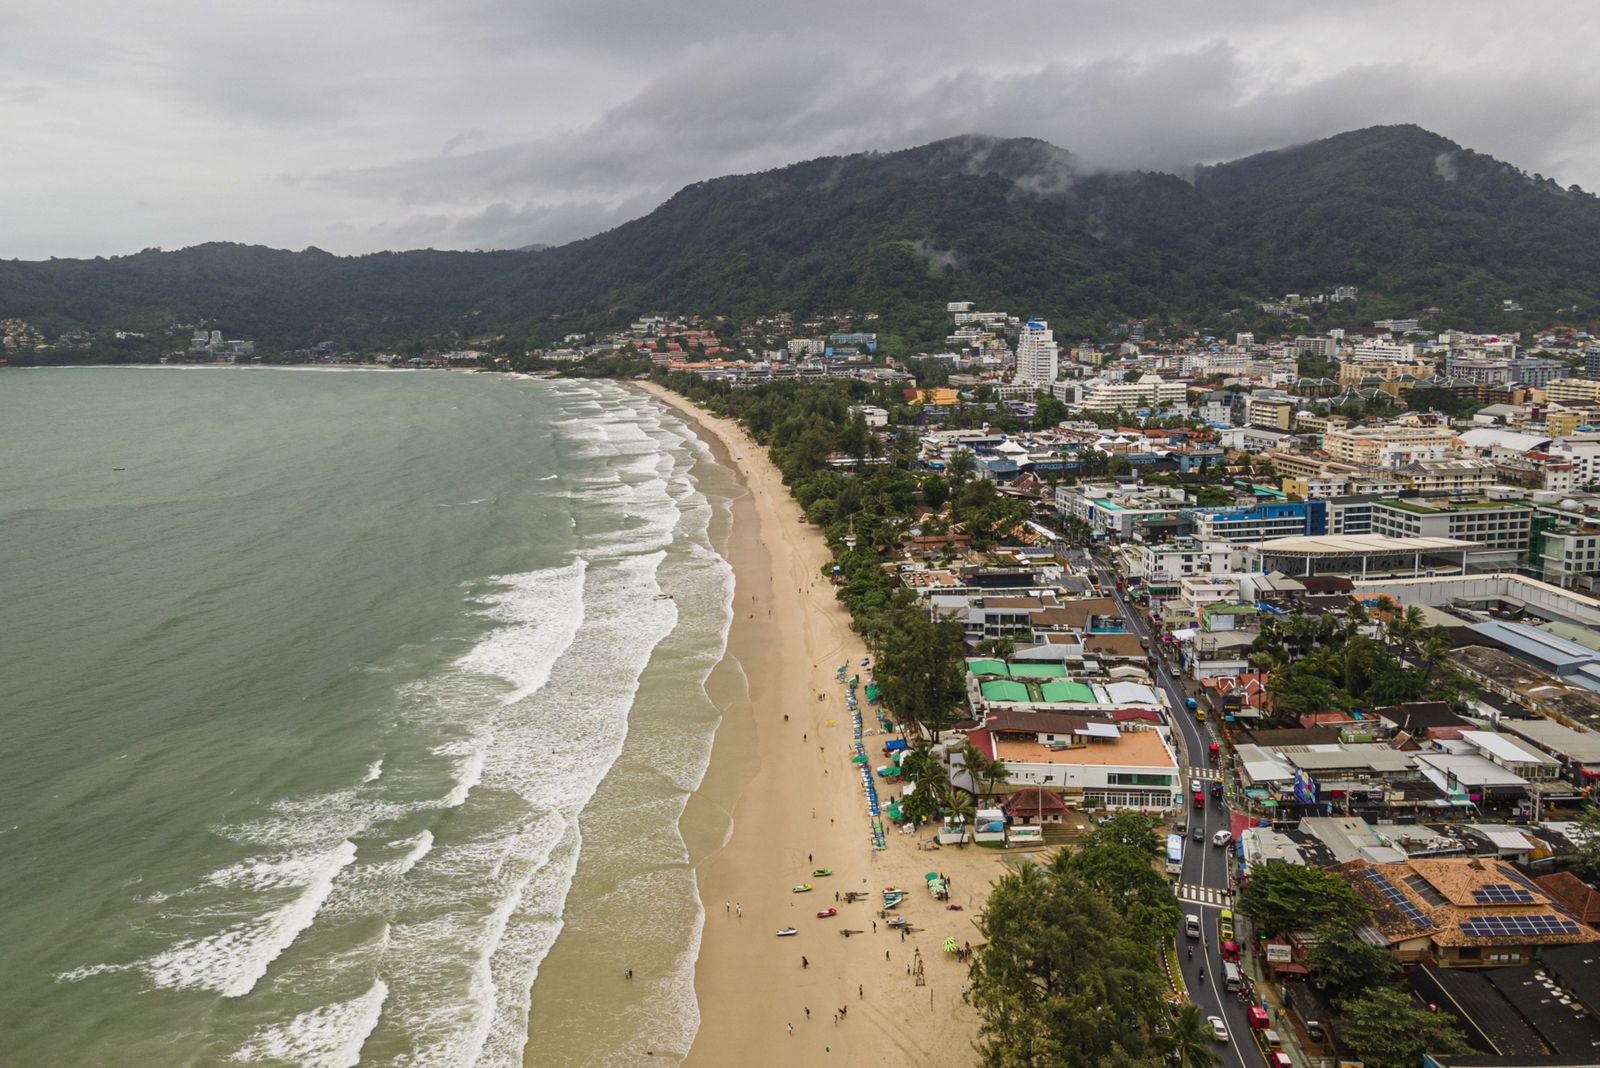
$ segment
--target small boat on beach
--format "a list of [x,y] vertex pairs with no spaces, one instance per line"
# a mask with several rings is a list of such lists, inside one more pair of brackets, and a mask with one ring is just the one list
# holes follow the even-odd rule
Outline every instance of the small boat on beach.
[[816,913],[817,918],[828,918],[838,915],[838,910],[834,907],[829,907]]
[[792,887],[792,892],[795,893],[809,892],[813,889],[812,885],[808,883],[803,883]]
[[832,872],[830,868],[820,868],[815,870],[811,873],[813,877],[822,877],[831,876]]
[[789,927],[777,929],[776,935],[779,937],[785,937],[794,936],[798,933],[796,928]]

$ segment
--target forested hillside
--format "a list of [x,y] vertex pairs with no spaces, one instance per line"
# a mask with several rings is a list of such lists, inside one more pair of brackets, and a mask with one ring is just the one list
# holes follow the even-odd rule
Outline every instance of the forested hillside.
[[[1107,321],[1133,316],[1226,330],[1258,323],[1258,302],[1288,292],[1315,293],[1344,283],[1361,287],[1363,300],[1339,311],[1352,320],[1441,306],[1452,326],[1510,329],[1557,320],[1593,324],[1600,290],[1600,200],[1516,169],[1414,126],[1372,128],[1179,175],[1088,171],[1063,149],[1031,139],[956,138],[900,152],[819,159],[760,174],[727,177],[688,186],[647,216],[591,238],[556,248],[482,253],[420,251],[341,258],[313,249],[299,253],[225,244],[88,261],[0,262],[0,319],[18,317],[44,329],[146,329],[202,319],[271,348],[330,339],[350,348],[447,343],[504,332],[518,343],[619,323],[651,310],[747,317],[769,311],[875,310],[892,347],[935,344],[947,328],[941,305],[955,298],[1051,318],[1061,338],[1103,335]],[[1522,302],[1521,317],[1499,313],[1505,298]]]

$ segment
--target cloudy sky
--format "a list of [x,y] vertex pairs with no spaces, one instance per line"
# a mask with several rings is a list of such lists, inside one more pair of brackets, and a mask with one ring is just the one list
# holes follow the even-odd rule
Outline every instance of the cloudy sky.
[[1412,122],[1556,180],[1600,189],[1600,87],[1589,52],[1600,37],[1600,3],[1352,0],[1315,6],[1246,0],[1005,0],[809,0],[805,3],[670,0],[150,0],[11,1],[0,6],[0,257],[92,256],[224,240],[355,253],[395,247],[488,248],[571,241],[644,213],[687,182],[825,155],[906,146],[965,132],[1044,137],[1098,166],[1178,169],[1378,123]]

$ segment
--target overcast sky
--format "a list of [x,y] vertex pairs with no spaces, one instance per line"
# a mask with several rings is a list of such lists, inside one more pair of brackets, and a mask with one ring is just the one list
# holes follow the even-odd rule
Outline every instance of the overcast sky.
[[900,148],[959,133],[1042,136],[1095,166],[1179,169],[1378,123],[1413,122],[1565,184],[1600,190],[1600,82],[1592,68],[1600,3],[1415,0],[1307,5],[1245,1],[834,0],[774,4],[716,0],[208,0],[0,2],[0,257],[92,256],[223,240],[354,253],[390,248],[490,248],[571,241],[643,214],[687,182],[835,153]]

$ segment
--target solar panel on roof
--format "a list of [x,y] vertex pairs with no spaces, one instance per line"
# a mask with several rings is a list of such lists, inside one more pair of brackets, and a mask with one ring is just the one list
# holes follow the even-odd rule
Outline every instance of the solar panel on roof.
[[1506,884],[1490,883],[1474,889],[1472,895],[1474,901],[1480,904],[1532,904],[1536,899],[1530,891]]
[[1432,926],[1429,917],[1384,876],[1373,869],[1366,869],[1365,873],[1369,879],[1406,919],[1420,926]]
[[1532,891],[1540,889],[1532,881],[1512,867],[1504,863],[1500,863],[1498,867],[1502,874],[1508,878]]
[[1534,915],[1499,915],[1475,917],[1460,924],[1461,932],[1468,937],[1528,937],[1546,935],[1574,935],[1580,931],[1579,923],[1554,915],[1538,914]]

